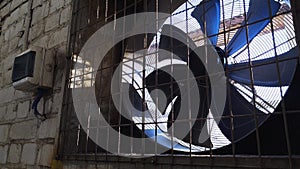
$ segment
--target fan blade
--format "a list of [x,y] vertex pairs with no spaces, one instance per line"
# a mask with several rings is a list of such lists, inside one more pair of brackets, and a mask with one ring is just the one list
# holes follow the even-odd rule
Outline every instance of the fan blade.
[[[150,94],[153,90],[154,90],[158,89],[164,92],[164,93],[167,99],[166,104],[166,105],[162,106],[158,106],[158,109],[164,114],[167,108],[167,106],[168,104],[172,102],[172,101],[176,96],[180,96],[179,88],[177,84],[173,78],[166,72],[159,69],[154,71],[147,76],[145,80],[146,87]],[[162,109],[159,108],[164,108]]]
[[220,20],[220,1],[218,0],[203,0],[195,9],[192,13],[191,15],[197,20],[200,25],[203,32],[204,33],[208,36],[210,40],[212,45],[216,46],[218,38],[217,33],[218,35],[219,30]]
[[[278,65],[277,65],[276,58],[274,57],[266,59],[255,61],[252,62],[253,81],[251,81],[250,73],[249,68],[249,63],[241,63],[237,64],[229,65],[229,77],[239,83],[249,85],[253,84],[259,86],[277,87],[284,86],[288,86],[292,80],[297,66],[296,58],[299,54],[298,48],[294,48],[290,50],[290,51],[278,56]],[[281,81],[279,80],[279,76],[277,72],[277,66],[279,69]],[[292,58],[295,57],[295,59]]]
[[[269,24],[270,20],[270,15],[275,16],[281,6],[279,2],[275,2],[274,0],[267,1],[269,0],[250,0],[249,9],[248,13],[247,14],[247,19],[241,24],[242,28],[240,28],[229,43],[227,47],[227,49],[229,56],[235,53],[236,52],[249,42],[251,42],[256,35],[258,34]],[[246,29],[245,24],[249,24]],[[269,7],[269,3],[267,2],[270,2],[270,9]],[[247,39],[247,35],[248,33],[248,37]]]
[[[230,91],[231,92],[227,94],[227,99],[223,115],[219,123],[219,126],[223,134],[231,141],[237,142],[245,137],[256,129],[256,126],[254,112],[256,113],[257,121],[257,125],[259,126],[270,116],[265,114],[256,108],[245,99],[237,90],[232,84],[229,84]],[[232,135],[232,128],[233,130],[233,138]],[[231,113],[231,111],[233,116],[232,118]]]
[[[171,52],[179,57],[184,61],[187,62],[187,57],[189,53],[187,44],[189,43],[190,50],[191,49],[195,49],[196,47],[195,43],[193,41],[188,35],[178,28],[172,25],[167,24],[162,27],[162,34],[160,38],[159,47],[161,49],[163,49]],[[159,60],[168,59],[172,58],[171,57],[171,55],[169,56],[165,56],[165,54],[163,55],[159,55]],[[187,43],[182,43],[185,42]]]
[[[181,145],[174,141],[169,137],[165,135],[163,131],[158,127],[151,129],[145,129],[144,132],[146,135],[148,137],[155,141],[159,144],[170,149],[172,148],[183,151],[188,151],[191,149],[187,146]],[[143,104],[143,100],[138,93],[131,84],[129,85],[130,93],[129,91],[130,95],[131,103],[137,111],[142,111]],[[126,114],[130,115],[137,114],[141,114],[139,113],[133,113],[134,109],[129,109],[125,106],[122,110],[126,112]],[[148,123],[148,127],[152,125],[151,124],[149,125]]]
[[182,151],[189,151],[190,149],[190,147],[183,145],[179,144],[178,142],[174,141],[169,137],[168,137],[158,128],[156,129],[149,129],[145,130],[145,134],[150,138],[151,138],[155,141],[161,145],[170,149],[174,149]]
[[[171,127],[173,124],[173,120],[178,120],[179,114],[182,121],[173,126],[174,131],[180,131],[180,128],[189,128],[190,125],[187,119],[202,119],[200,120],[195,120],[192,129],[192,144],[198,145],[204,147],[210,147],[211,144],[210,139],[204,140],[199,141],[201,131],[205,124],[205,120],[201,120],[207,117],[209,110],[208,106],[210,101],[208,94],[210,94],[210,85],[206,81],[206,77],[203,70],[205,70],[204,66],[198,58],[199,64],[195,63],[194,69],[188,68],[184,65],[168,65],[164,67],[164,70],[160,69],[154,71],[146,77],[146,86],[148,91],[150,92],[156,89],[163,91],[167,98],[167,104],[169,104],[176,96],[177,98],[172,108],[172,113],[169,114],[167,128]],[[194,83],[193,83],[187,79],[188,70],[192,70],[192,72],[197,78]],[[196,91],[200,92],[198,93],[199,100],[195,99],[187,99],[189,98],[193,98],[194,94],[191,94]],[[190,135],[186,135],[182,140],[186,142],[190,142]],[[175,132],[174,136],[180,138],[180,133]],[[168,72],[172,72],[172,74],[176,76],[176,81]],[[193,112],[191,118],[189,115],[189,111]],[[159,110],[164,113],[166,110],[165,108],[164,110]],[[198,90],[194,89],[198,88]]]

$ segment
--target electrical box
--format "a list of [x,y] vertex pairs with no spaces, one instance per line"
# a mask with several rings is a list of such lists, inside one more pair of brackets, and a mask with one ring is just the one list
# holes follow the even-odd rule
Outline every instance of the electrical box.
[[45,50],[42,48],[37,47],[33,47],[15,57],[13,68],[12,79],[13,85],[16,90],[18,90],[26,92],[33,92],[37,90],[39,88],[48,89],[52,88],[53,81],[54,63],[53,56],[46,56],[45,54]]

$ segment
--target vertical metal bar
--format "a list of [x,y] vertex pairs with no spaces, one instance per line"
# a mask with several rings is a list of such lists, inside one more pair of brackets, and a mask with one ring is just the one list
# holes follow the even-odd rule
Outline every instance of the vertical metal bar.
[[[118,147],[117,149],[118,155],[121,154],[121,130],[122,130],[121,126],[122,122],[122,117],[121,112],[118,112],[118,143]],[[120,49],[113,48],[113,53],[110,60],[111,60],[111,65],[109,65],[111,74],[111,78],[109,79],[112,79],[114,72],[114,70],[113,65],[114,65],[113,61],[113,57],[121,57],[118,54]],[[114,17],[113,19],[115,24],[114,31],[114,35],[116,35],[115,32],[118,28],[117,27],[121,26],[119,25],[115,25],[117,24],[116,20],[119,18],[117,18],[118,10],[118,1],[116,0],[114,0]],[[118,164],[118,168],[120,168],[120,157],[119,155],[117,159]],[[122,97],[120,97],[121,101],[119,106],[119,110],[121,110],[122,101]],[[121,51],[123,46],[123,44],[121,44]],[[115,39],[113,39],[114,43],[115,45]],[[121,73],[121,78],[122,76],[122,71]],[[114,52],[119,51],[116,53]],[[120,92],[122,91],[117,91]],[[112,103],[113,105],[113,100]],[[109,113],[110,115],[110,110]],[[118,46],[119,48],[119,45]]]
[[[100,115],[98,115],[97,121],[97,125],[96,128],[97,126],[96,132],[97,130],[96,137],[97,135],[96,140],[96,142],[99,142],[99,131],[100,133],[102,128],[100,124],[101,123],[100,119]],[[95,158],[96,160],[94,161],[97,161],[98,151],[98,146],[99,145],[95,144]],[[94,85],[96,84],[96,80],[97,70],[92,70],[94,71],[93,74],[96,74],[91,78],[94,79],[95,83]],[[100,108],[101,106],[101,101],[99,101],[99,103],[98,114],[102,113],[101,112]],[[100,77],[99,81],[100,79],[99,86],[101,86],[101,78]],[[93,84],[92,85],[93,87]],[[96,96],[97,98],[97,95]]]
[[248,67],[249,65],[249,71],[251,79],[251,86],[253,97],[253,116],[255,120],[255,126],[256,136],[257,148],[259,160],[260,165],[262,161],[261,158],[261,153],[260,140],[258,126],[258,120],[256,112],[256,98],[254,84],[253,67],[250,54],[249,39],[249,33],[248,26],[247,15],[245,11],[246,11],[245,0],[243,0],[244,4],[243,3],[244,9],[245,20],[246,36],[247,44],[248,58],[249,62]]
[[[146,82],[145,84],[146,76],[146,59],[145,59],[147,54],[145,51],[143,54],[143,58],[142,81],[142,98],[143,102],[142,107],[142,138],[144,138],[146,137],[145,134],[145,113],[147,105],[145,98],[145,94]],[[145,34],[144,39],[143,49],[147,49],[147,46],[148,36],[149,35]],[[147,0],[143,0],[143,8],[144,12],[147,12],[148,9]],[[145,140],[143,139],[142,142],[142,156],[146,155],[145,154]],[[146,20],[149,18],[145,18]],[[143,167],[145,167],[144,165]]]
[[[230,114],[231,126],[231,137],[232,143],[231,141],[232,146],[232,150],[234,161],[236,158],[236,152],[234,132],[234,116],[232,110],[232,104],[231,97],[227,97],[228,101]],[[224,0],[222,0],[222,4],[223,18],[223,26],[224,38],[225,50],[227,49],[226,29],[225,20],[225,7]],[[227,80],[226,79],[227,83],[228,83],[228,74],[229,76],[228,67],[228,51],[225,51],[225,59],[226,59],[225,66],[225,73]],[[231,18],[229,26],[230,25],[228,29],[228,41],[230,37],[231,22]],[[231,90],[229,85],[227,84],[227,95],[230,95]],[[234,2],[236,1],[232,0],[233,1],[232,8],[232,12],[234,8]],[[231,16],[232,19],[233,15],[233,13]],[[221,116],[220,118],[222,118]],[[227,118],[226,116],[225,118]]]
[[[171,144],[172,150],[171,148],[172,164],[173,164],[175,160],[174,154],[174,150],[173,148],[174,146],[173,141],[174,143],[175,132],[174,127],[175,115],[174,109],[172,109],[172,129],[171,140]],[[171,71],[171,77],[173,77],[173,67],[172,63],[173,55],[173,49],[174,45],[172,39],[171,41],[171,45],[170,43],[171,50],[170,48],[171,52],[171,59],[170,57],[171,62],[170,65],[171,63],[171,68],[170,73]],[[169,3],[169,7],[170,21],[170,25],[172,25],[173,21],[172,12],[172,2],[174,1],[170,0]],[[173,78],[171,78],[170,81],[171,94],[171,98],[173,98],[174,97],[173,92],[174,92],[173,89]],[[170,32],[170,37],[167,38],[169,38],[173,37],[173,30],[171,26]],[[174,166],[170,167],[173,168],[173,167]]]
[[[155,121],[156,125],[155,123],[155,157],[154,162],[158,161],[157,160],[158,150],[158,142],[157,138],[158,134],[157,129],[158,131],[157,115],[158,111],[157,113],[157,107],[156,109],[156,113],[155,111],[156,116]],[[159,0],[156,0],[155,4],[156,20],[156,32],[159,32]],[[155,47],[156,45],[155,50],[156,48],[155,55],[155,70],[157,70],[158,62],[158,34],[156,34],[155,43]],[[155,87],[159,86],[158,85],[158,81],[157,78],[154,79],[156,79],[155,83]],[[156,71],[156,76],[155,74],[156,78],[158,75],[158,71]],[[156,105],[158,104],[158,100],[157,99]],[[155,167],[156,168],[157,168],[156,164]],[[157,93],[156,96],[157,98]]]
[[[68,137],[70,132],[66,132],[69,128],[70,127],[65,124],[68,123],[64,120],[66,119],[70,119],[70,111],[65,111],[68,113],[61,113],[60,129],[60,135],[58,139],[58,155],[59,157],[63,156],[63,155],[65,151],[65,144],[66,139],[64,138]],[[72,14],[71,23],[71,28],[70,39],[73,39],[75,36],[76,29],[74,29],[75,25],[77,25],[78,16],[78,12],[73,12],[78,10],[79,0],[75,0],[72,4],[72,9],[71,16]],[[65,88],[71,88],[70,83],[71,73],[70,75],[71,69],[72,60],[68,60],[68,62],[66,70],[66,76],[64,80],[66,81]],[[70,93],[69,90],[64,90],[65,92],[63,102],[63,109],[70,110],[70,97],[67,96],[71,94]],[[71,59],[72,57],[75,46],[75,41],[69,40],[68,51],[67,59]]]
[[[131,120],[131,145],[132,152],[136,151],[134,149],[133,141],[132,140],[133,140],[134,132],[134,128],[135,124],[133,120]],[[134,75],[135,59],[135,52],[133,52],[132,59],[132,84],[136,83],[134,81],[134,77],[133,79]],[[134,0],[134,14],[136,13],[137,9],[137,0]],[[133,51],[136,51],[136,41],[134,41],[133,44]],[[134,110],[131,110],[131,118],[133,117],[133,113],[132,111]],[[136,20],[134,20],[134,25],[136,24]],[[134,100],[134,95],[132,96],[133,98]]]
[[[191,105],[191,101],[190,96],[191,98],[190,92],[191,92],[190,88],[190,84],[189,79],[190,81],[190,74],[188,70],[187,73],[187,79],[186,79],[188,83],[188,92],[187,90],[188,98],[188,105],[189,109],[188,111],[189,115],[189,119],[188,119],[190,131],[189,151],[189,155],[191,158],[192,154],[192,148],[193,132],[192,118]],[[187,42],[189,38],[188,37],[188,15],[187,11],[188,7],[187,4],[188,4],[186,1],[185,6],[185,14],[186,18],[185,22],[186,26],[186,33],[187,31],[186,38],[186,42]],[[187,56],[189,56],[189,45],[187,45]],[[187,66],[189,66],[189,57],[188,60]],[[196,115],[195,123],[198,120]],[[184,93],[180,93],[181,95]],[[173,46],[172,49],[173,51]],[[196,76],[195,78],[197,78]],[[179,83],[178,81],[177,83]],[[180,111],[179,113],[181,113]],[[176,46],[175,47],[176,49]],[[173,83],[172,84],[173,86]]]
[[[121,112],[118,112],[118,131],[119,129],[118,134],[119,134],[118,137],[118,154],[122,153],[121,152],[121,139],[120,141],[121,135],[121,123],[122,125],[121,119],[122,117]],[[112,78],[114,73],[113,64],[113,57],[119,57],[119,56],[115,54],[115,50],[119,50],[120,49],[115,49],[114,48],[113,53],[111,57],[111,63],[112,65],[110,65],[110,70],[112,74],[111,75],[111,80]],[[114,0],[114,21],[116,24],[117,17],[117,13],[118,13],[117,9],[117,5],[118,1],[116,0]],[[122,102],[121,100],[119,107],[119,110],[122,110],[120,109],[122,106],[121,107],[122,103]],[[115,30],[113,31],[116,31],[117,27],[121,26],[119,25],[115,25]],[[118,162],[120,160],[119,156],[118,158]],[[119,77],[122,77],[122,73],[121,71],[121,76]],[[122,100],[122,97],[119,98]],[[121,63],[122,65],[122,60]],[[122,91],[117,91],[120,92]],[[119,167],[119,164],[118,165]]]
[[276,71],[280,86],[281,103],[282,112],[284,125],[284,129],[286,138],[288,154],[289,159],[289,163],[290,169],[294,168],[293,167],[292,161],[292,157],[291,146],[289,136],[288,123],[287,118],[286,107],[283,93],[282,88],[282,81],[280,71],[278,56],[276,48],[275,38],[274,31],[273,19],[271,11],[270,0],[267,1],[269,2],[268,4],[270,20],[271,25],[271,29],[273,44],[275,56],[277,72]]
[[[105,24],[110,21],[108,21],[109,13],[109,0],[106,0],[105,11]],[[108,113],[107,117],[108,125],[109,125],[110,125],[111,121],[110,109],[111,111],[112,107],[111,109],[111,102],[112,104],[111,98],[107,98],[109,99],[108,106],[108,110],[107,114]],[[108,148],[109,144],[109,135],[110,137],[109,126],[108,127],[107,125],[106,131],[107,130],[106,146],[106,150]],[[109,152],[107,151],[105,151],[106,162],[107,161],[108,161],[109,156]],[[102,73],[102,71],[104,70],[101,70],[101,75]],[[105,68],[100,68],[103,69],[104,69]]]

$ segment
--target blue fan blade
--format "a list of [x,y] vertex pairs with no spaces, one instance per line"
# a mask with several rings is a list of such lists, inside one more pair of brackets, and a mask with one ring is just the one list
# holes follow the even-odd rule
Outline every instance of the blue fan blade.
[[216,46],[218,38],[217,33],[218,35],[219,30],[220,20],[220,1],[218,0],[203,0],[195,9],[192,13],[191,15],[197,20],[200,25],[202,30],[209,38],[212,44],[212,45]]
[[[194,42],[188,35],[178,28],[172,25],[167,24],[162,27],[162,34],[160,38],[159,47],[161,49],[163,49],[169,51],[173,53],[179,57],[184,61],[187,62],[187,57],[189,53],[188,50],[188,45],[187,45],[189,42],[189,48],[191,49],[195,49],[196,47],[195,43]],[[159,60],[167,59],[167,56],[161,55],[159,55]],[[168,59],[172,58],[171,57],[171,55],[170,55]],[[182,43],[185,42],[187,43]]]
[[[253,81],[252,81],[254,85],[261,86],[275,87],[284,86],[288,86],[292,80],[297,66],[296,58],[299,54],[298,48],[294,48],[290,50],[290,51],[278,56],[278,65],[276,63],[276,58],[274,57],[266,59],[255,61],[252,62]],[[229,65],[229,77],[239,83],[250,85],[251,81],[249,67],[249,63],[241,63],[237,64]],[[281,80],[281,84],[279,78],[277,71],[277,65],[279,69]]]
[[[229,84],[230,86],[230,94],[228,91],[227,95],[227,99],[223,115],[218,125],[223,134],[232,142],[236,142],[246,137],[253,132],[256,128],[256,126],[254,112],[256,113],[257,121],[258,126],[259,126],[264,123],[264,121],[270,116],[265,114],[256,108],[245,99],[237,90],[233,85]],[[231,115],[232,112],[233,118]]]
[[[160,127],[158,127],[154,129],[148,129],[144,130],[144,133],[150,138],[154,141],[155,141],[159,144],[170,149],[173,148],[176,150],[182,151],[186,151],[186,152],[190,150],[191,149],[187,146],[180,145],[180,144],[174,141],[173,142],[171,138],[166,137],[165,133],[158,128]],[[132,96],[130,96],[132,104],[133,104],[134,108],[139,111],[143,111],[141,109],[143,105],[143,100],[131,84],[130,86],[129,84]],[[125,108],[123,108],[123,111],[127,111],[128,114],[131,114],[129,113],[136,110],[128,110]],[[154,124],[154,121],[153,122]]]
[[270,15],[275,16],[281,6],[280,3],[273,1],[275,0],[270,0],[270,9],[269,6],[268,0],[251,0],[250,3],[246,21],[243,22],[241,26],[243,26],[237,32],[229,43],[227,47],[227,49],[229,56],[233,54],[243,47],[243,46],[247,44],[247,31],[246,27],[244,27],[247,23],[251,25],[248,25],[248,42],[251,42],[256,35],[258,34],[269,24],[270,20]]
[[170,138],[168,138],[165,136],[164,135],[163,131],[162,131],[158,128],[156,129],[149,129],[145,130],[145,134],[154,141],[155,141],[161,145],[170,149],[172,149],[172,148],[178,151],[182,151],[186,152],[190,151],[190,147],[189,146],[185,146],[178,143],[177,143]]

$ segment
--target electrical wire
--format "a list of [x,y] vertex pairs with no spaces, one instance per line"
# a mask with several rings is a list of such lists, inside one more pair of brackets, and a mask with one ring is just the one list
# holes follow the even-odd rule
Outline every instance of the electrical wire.
[[41,120],[41,121],[45,121],[47,118],[45,114],[41,114],[38,110],[38,105],[42,97],[43,97],[47,90],[43,89],[38,89],[38,93],[32,105],[33,112],[36,117],[37,118]]

